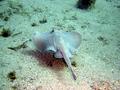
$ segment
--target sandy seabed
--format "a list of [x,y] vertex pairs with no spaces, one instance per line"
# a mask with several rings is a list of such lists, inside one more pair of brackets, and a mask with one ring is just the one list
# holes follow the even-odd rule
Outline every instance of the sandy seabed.
[[[0,90],[120,90],[120,0],[96,0],[95,7],[90,10],[81,10],[75,7],[77,0],[0,0]],[[62,60],[54,59],[50,53],[43,54],[36,51],[32,43],[31,39],[33,32],[37,31],[41,32],[54,30],[52,29],[58,30],[69,31],[67,32],[75,31],[80,33],[82,37],[82,41],[79,49],[71,60],[72,61],[76,62],[76,64],[73,68],[77,76],[77,80],[74,81],[68,69]],[[6,31],[7,35],[2,32]]]

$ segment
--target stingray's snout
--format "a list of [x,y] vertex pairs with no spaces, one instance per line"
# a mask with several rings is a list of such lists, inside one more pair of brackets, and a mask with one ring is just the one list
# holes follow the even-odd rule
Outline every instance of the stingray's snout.
[[32,35],[32,41],[35,42],[33,43],[38,42],[39,38],[39,32],[34,32]]
[[38,47],[39,41],[39,37],[38,32],[34,32],[32,35],[32,40],[35,46]]
[[34,31],[32,36],[33,38],[38,36],[39,34],[40,33],[36,31],[35,33]]

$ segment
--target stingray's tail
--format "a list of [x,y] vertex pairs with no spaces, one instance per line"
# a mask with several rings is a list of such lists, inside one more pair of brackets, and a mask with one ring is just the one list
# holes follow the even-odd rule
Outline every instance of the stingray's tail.
[[72,74],[74,80],[76,80],[76,78],[77,78],[75,73],[74,72],[72,68],[71,62],[69,58],[68,56],[67,58],[67,55],[63,53],[63,56],[65,61],[68,66],[68,67]]
[[74,72],[72,68],[71,62],[68,56],[67,57],[67,52],[65,46],[64,47],[62,43],[59,44],[61,44],[59,48],[63,57],[64,57],[64,59],[68,67],[72,74],[74,80],[76,80],[76,78],[77,78],[75,73]]

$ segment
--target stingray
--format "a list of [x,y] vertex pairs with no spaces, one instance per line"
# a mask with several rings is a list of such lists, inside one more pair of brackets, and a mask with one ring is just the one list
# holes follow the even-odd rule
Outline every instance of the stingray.
[[47,52],[45,51],[50,52],[48,51],[54,52],[54,57],[57,58],[64,58],[65,62],[67,65],[69,69],[70,70],[74,80],[76,80],[76,74],[74,72],[72,67],[70,58],[74,57],[73,56],[73,53],[79,48],[81,40],[81,35],[77,32],[67,32],[63,31],[53,30],[54,31],[42,32],[34,32],[33,35],[33,42],[37,50],[41,52]]

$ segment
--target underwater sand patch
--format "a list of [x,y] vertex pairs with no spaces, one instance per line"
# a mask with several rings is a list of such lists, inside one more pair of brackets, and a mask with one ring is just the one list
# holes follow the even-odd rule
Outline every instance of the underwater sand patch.
[[93,89],[94,90],[112,90],[110,83],[106,81],[101,81],[97,82],[94,82],[92,87]]
[[13,47],[9,47],[7,48],[14,51],[18,51],[18,50],[23,48],[23,49],[28,47],[26,43],[28,41],[26,41],[21,44],[17,46]]

